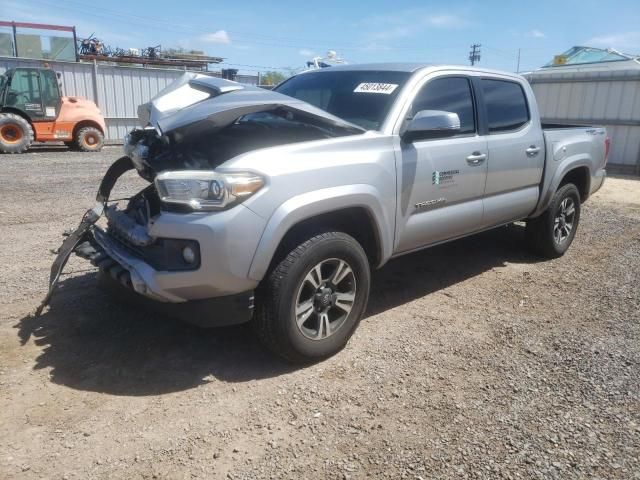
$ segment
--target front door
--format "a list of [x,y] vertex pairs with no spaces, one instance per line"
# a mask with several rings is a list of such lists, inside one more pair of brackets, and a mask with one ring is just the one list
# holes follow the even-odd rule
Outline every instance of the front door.
[[49,69],[40,71],[40,83],[42,95],[41,94],[44,116],[46,120],[55,120],[58,116],[61,105],[61,99],[57,76],[55,72]]
[[457,113],[460,119],[461,129],[458,135],[442,139],[416,140],[410,143],[401,142],[400,153],[397,163],[399,196],[396,229],[396,252],[401,253],[476,231],[482,226],[483,198],[487,173],[487,142],[485,136],[480,136],[471,80],[463,75],[446,75],[430,79],[421,87],[410,108],[410,116],[422,110],[439,110]]

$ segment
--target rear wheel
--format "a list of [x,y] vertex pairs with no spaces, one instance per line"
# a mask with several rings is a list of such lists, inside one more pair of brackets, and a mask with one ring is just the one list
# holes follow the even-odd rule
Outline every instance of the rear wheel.
[[104,137],[101,131],[94,127],[83,127],[76,133],[75,144],[78,149],[85,152],[96,152],[101,150],[104,144]]
[[27,150],[34,140],[34,133],[32,128],[28,121],[18,115],[9,113],[0,114],[0,151],[4,153],[21,153]]
[[340,232],[328,232],[314,236],[300,244],[288,253],[271,272],[256,291],[256,308],[253,321],[255,330],[259,338],[270,350],[292,362],[305,363],[319,360],[335,354],[343,348],[355,330],[365,310],[369,294],[370,274],[367,256],[358,242],[348,235]]
[[558,258],[566,253],[576,234],[580,218],[580,195],[576,186],[572,184],[565,184],[555,193],[548,208],[540,217],[527,221],[526,236],[529,246],[535,253],[548,258]]

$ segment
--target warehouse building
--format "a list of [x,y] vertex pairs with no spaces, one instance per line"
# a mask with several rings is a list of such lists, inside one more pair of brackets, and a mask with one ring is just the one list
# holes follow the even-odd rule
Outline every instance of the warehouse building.
[[550,63],[535,71],[525,75],[531,83],[536,96],[543,121],[553,123],[589,124],[606,126],[612,143],[609,159],[609,170],[616,172],[640,175],[640,57],[621,53],[613,50],[577,46],[554,58]]

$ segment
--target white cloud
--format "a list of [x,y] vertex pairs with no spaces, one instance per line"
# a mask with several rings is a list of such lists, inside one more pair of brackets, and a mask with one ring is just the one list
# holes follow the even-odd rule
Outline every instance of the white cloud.
[[392,49],[393,48],[387,45],[374,42],[370,42],[360,48],[361,51],[370,52],[384,52],[391,51]]
[[413,34],[414,28],[407,26],[397,26],[387,30],[381,31],[376,32],[371,35],[372,38],[379,39],[388,39],[408,37]]
[[472,24],[464,15],[455,13],[445,12],[438,12],[434,13],[430,10],[420,9],[408,9],[384,15],[374,15],[366,17],[355,24],[359,28],[367,32],[366,37],[369,40],[385,40],[410,37],[415,35],[426,29],[462,29]]
[[635,31],[631,32],[618,33],[594,37],[583,43],[588,46],[607,47],[625,51],[629,53],[637,54],[640,53],[640,31]]
[[303,48],[298,51],[299,55],[306,57],[311,57],[315,55],[315,52],[311,50]]
[[469,25],[468,21],[460,16],[448,14],[441,14],[439,15],[430,15],[425,18],[426,23],[433,26],[443,28],[463,28]]
[[543,39],[541,38],[546,38],[546,37],[545,33],[537,29],[534,29],[532,30],[526,34],[529,37]]
[[226,44],[231,44],[231,39],[228,34],[225,30],[218,30],[218,31],[201,35],[199,38],[201,41],[209,43]]

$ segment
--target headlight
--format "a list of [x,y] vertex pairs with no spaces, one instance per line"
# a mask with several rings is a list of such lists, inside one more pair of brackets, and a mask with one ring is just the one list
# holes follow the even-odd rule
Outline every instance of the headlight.
[[224,173],[193,170],[195,171],[169,171],[158,174],[154,182],[162,202],[187,206],[197,211],[221,210],[242,202],[258,191],[264,184],[263,178],[253,173],[245,172]]

